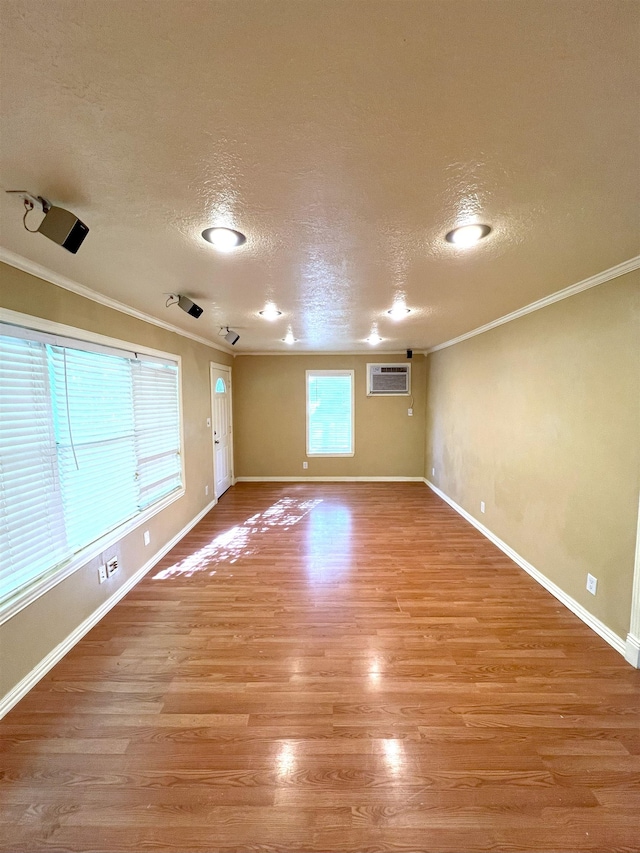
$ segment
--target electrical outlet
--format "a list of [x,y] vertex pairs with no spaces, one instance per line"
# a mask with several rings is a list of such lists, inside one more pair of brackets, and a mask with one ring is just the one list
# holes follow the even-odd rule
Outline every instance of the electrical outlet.
[[483,501],[480,502],[480,507],[481,513],[485,513],[485,502]]
[[435,468],[432,468],[431,471],[432,476],[435,476]]
[[587,577],[586,588],[591,594],[596,595],[597,589],[597,578],[588,573]]
[[308,463],[309,462],[305,461],[303,463],[303,469],[308,469]]
[[107,579],[107,569],[106,565],[102,565],[98,568],[98,572],[99,584],[104,583]]
[[106,573],[108,578],[109,578],[118,571],[119,565],[117,557],[112,557],[105,565]]
[[207,418],[206,423],[207,427],[210,428],[211,426],[211,418]]
[[413,416],[413,408],[409,407],[411,408],[408,408],[408,416]]
[[144,543],[147,547],[150,543],[150,533],[148,530],[144,532]]
[[205,487],[205,496],[208,496],[209,492],[209,487],[207,484]]

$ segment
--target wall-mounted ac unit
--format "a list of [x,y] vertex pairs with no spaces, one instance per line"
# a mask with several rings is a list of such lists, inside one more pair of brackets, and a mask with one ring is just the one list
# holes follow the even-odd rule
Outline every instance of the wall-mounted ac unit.
[[367,368],[367,396],[396,395],[410,395],[411,391],[410,375],[410,364],[382,364],[368,363]]

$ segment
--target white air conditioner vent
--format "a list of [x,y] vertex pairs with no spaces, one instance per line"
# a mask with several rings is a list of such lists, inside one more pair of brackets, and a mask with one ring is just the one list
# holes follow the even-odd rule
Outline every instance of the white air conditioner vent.
[[410,395],[411,391],[410,378],[410,364],[377,364],[369,363],[367,367],[367,396],[396,395]]

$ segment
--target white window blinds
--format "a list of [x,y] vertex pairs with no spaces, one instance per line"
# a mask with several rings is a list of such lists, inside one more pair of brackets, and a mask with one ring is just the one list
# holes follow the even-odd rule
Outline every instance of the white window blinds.
[[91,543],[182,486],[178,363],[78,342],[69,342],[39,333],[0,327],[0,601],[5,599],[38,578],[66,562]]
[[307,371],[307,455],[353,455],[354,450],[353,437],[353,371]]
[[0,592],[15,589],[62,560],[67,552],[66,533],[63,519],[56,456],[56,449],[45,348],[39,343],[0,335]]
[[138,505],[141,509],[147,507],[160,497],[181,485],[180,424],[177,385],[177,366],[153,361],[139,361],[133,364],[133,414],[137,468]]
[[58,464],[68,541],[73,553],[136,513],[138,509],[135,478],[135,448],[133,418],[131,370],[129,359],[62,347],[48,347],[56,431]]

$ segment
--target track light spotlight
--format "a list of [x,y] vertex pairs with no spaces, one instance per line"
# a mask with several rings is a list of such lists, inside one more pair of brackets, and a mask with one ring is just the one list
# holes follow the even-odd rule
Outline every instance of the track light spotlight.
[[180,295],[178,300],[178,304],[180,308],[190,315],[196,318],[199,318],[203,312],[203,309],[186,296]]
[[178,304],[179,307],[187,313],[195,318],[199,318],[203,312],[203,309],[186,296],[177,294],[168,294],[168,298],[166,302],[167,307],[174,304]]
[[227,325],[226,330],[227,332],[224,337],[227,342],[231,345],[235,345],[240,337],[238,333],[232,330],[231,331]]
[[[72,253],[76,253],[89,232],[89,228],[71,212],[63,208],[54,206],[46,199],[40,196],[36,196],[26,191],[19,191],[9,190],[8,193],[17,195],[23,200],[25,211],[23,218],[24,229],[32,233],[39,232]],[[27,226],[26,221],[27,215],[36,208],[40,209],[45,215],[37,229],[32,229]]]

